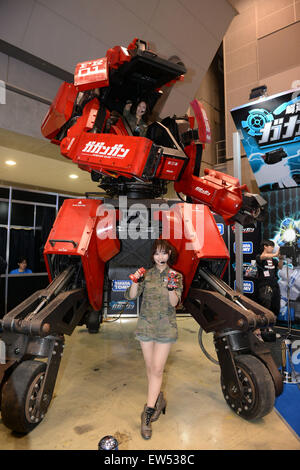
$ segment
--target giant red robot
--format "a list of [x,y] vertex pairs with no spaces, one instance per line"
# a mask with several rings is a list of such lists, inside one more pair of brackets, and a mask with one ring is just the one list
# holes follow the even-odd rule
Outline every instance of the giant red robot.
[[[64,334],[70,335],[76,326],[86,324],[90,331],[98,331],[102,316],[104,292],[107,284],[107,265],[125,248],[119,234],[119,225],[126,223],[128,214],[119,208],[117,196],[127,196],[129,203],[136,199],[155,202],[166,193],[168,182],[173,182],[176,192],[187,197],[171,207],[155,209],[153,217],[159,224],[161,237],[167,238],[179,254],[174,268],[184,275],[183,305],[206,332],[213,332],[220,369],[222,390],[229,407],[240,416],[249,420],[264,416],[273,408],[275,396],[282,392],[282,379],[267,347],[252,332],[257,328],[266,328],[276,322],[274,314],[228,286],[222,279],[228,263],[229,255],[211,211],[221,215],[227,224],[239,223],[245,225],[261,218],[264,202],[259,196],[251,194],[237,179],[213,170],[205,170],[204,176],[199,177],[201,154],[209,132],[206,116],[199,102],[191,102],[195,117],[170,117],[152,121],[143,137],[133,130],[123,113],[127,103],[146,102],[155,117],[155,104],[162,99],[162,88],[182,79],[186,71],[183,63],[164,59],[150,50],[144,41],[135,39],[127,48],[117,46],[109,50],[104,58],[77,64],[73,83],[62,83],[42,125],[42,134],[59,146],[62,154],[81,169],[91,173],[91,177],[102,189],[102,196],[66,200],[60,210],[43,251],[50,282],[46,289],[36,292],[2,318],[1,351],[5,349],[0,366],[2,422],[9,428],[22,433],[31,431],[45,416],[53,393],[64,344]],[[131,266],[133,272],[140,266]]]

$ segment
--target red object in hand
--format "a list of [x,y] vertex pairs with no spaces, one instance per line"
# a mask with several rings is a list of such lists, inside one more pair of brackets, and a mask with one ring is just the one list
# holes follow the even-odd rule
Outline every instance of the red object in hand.
[[137,272],[139,275],[139,277],[136,277],[134,272],[134,274],[130,274],[129,277],[132,281],[136,283],[140,281],[138,280],[143,276],[146,271],[145,268],[142,267],[138,269]]
[[167,286],[168,290],[173,290],[177,288],[178,286],[178,282],[177,273],[173,271],[169,271],[168,273]]

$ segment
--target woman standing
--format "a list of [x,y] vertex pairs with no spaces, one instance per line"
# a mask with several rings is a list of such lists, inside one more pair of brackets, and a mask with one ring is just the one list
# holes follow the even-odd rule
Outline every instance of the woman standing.
[[178,336],[176,320],[176,306],[180,300],[183,288],[182,281],[182,275],[169,267],[175,262],[176,254],[174,248],[165,240],[155,240],[152,251],[152,260],[155,266],[150,269],[142,277],[139,270],[134,275],[138,282],[133,282],[124,295],[127,300],[135,299],[143,293],[143,298],[136,330],[136,337],[140,342],[146,366],[148,381],[148,392],[147,401],[141,416],[141,433],[143,438],[150,439],[152,434],[151,423],[159,418],[161,412],[165,413],[166,402],[161,389],[164,367],[168,357],[172,344],[176,341]]

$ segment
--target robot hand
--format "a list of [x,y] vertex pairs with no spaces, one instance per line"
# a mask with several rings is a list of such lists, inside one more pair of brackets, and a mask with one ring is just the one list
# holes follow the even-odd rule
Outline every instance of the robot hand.
[[146,272],[145,268],[142,267],[138,269],[134,274],[130,274],[129,277],[134,283],[137,283],[141,281],[143,277],[145,272]]
[[243,203],[241,208],[239,211],[232,219],[237,222],[244,226],[251,225],[255,224],[258,221],[263,221],[264,219],[265,205],[266,207],[267,203],[259,194],[243,193]]
[[178,286],[178,280],[177,273],[174,271],[169,271],[168,273],[167,284],[167,288],[170,292],[171,291],[175,290]]

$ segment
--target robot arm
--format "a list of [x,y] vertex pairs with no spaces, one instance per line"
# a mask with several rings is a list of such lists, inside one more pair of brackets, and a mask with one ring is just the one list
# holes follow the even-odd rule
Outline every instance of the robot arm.
[[252,224],[256,221],[263,220],[263,213],[266,202],[262,197],[256,194],[251,194],[245,184],[241,186],[238,179],[215,170],[205,169],[203,177],[198,177],[192,174],[188,167],[181,180],[175,183],[174,187],[177,192],[181,192],[190,198],[193,203],[202,203],[208,205],[210,209],[222,216],[228,225],[237,222],[244,226]]

